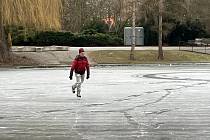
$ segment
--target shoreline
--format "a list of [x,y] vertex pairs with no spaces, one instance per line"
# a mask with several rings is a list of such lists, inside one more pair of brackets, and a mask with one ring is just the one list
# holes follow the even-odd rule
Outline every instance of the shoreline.
[[[134,66],[134,67],[143,66],[210,66],[210,62],[193,62],[195,63],[191,62],[185,62],[183,63],[150,63],[134,64],[119,64],[121,63],[117,64],[96,64],[89,66],[92,67],[121,67],[125,67],[125,66],[129,67]],[[37,69],[35,68],[39,69],[43,69],[56,68],[68,68],[71,66],[67,65],[36,65],[30,66],[22,65],[18,66],[4,65],[0,65],[0,69]]]

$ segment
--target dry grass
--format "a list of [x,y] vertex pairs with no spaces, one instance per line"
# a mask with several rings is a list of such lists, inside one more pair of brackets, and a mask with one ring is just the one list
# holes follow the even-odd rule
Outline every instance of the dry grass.
[[38,66],[39,64],[39,63],[32,59],[25,57],[14,54],[13,54],[8,62],[1,62],[0,60],[0,67],[7,67],[22,66]]
[[22,25],[30,27],[35,27],[38,29],[47,29],[51,28],[55,29],[59,29],[61,26],[60,22],[61,18],[61,12],[62,4],[61,0],[2,0],[2,5],[0,5],[3,9],[3,23],[7,25]]
[[210,55],[193,53],[189,52],[179,51],[164,51],[164,60],[162,61],[158,60],[157,57],[158,56],[157,51],[135,51],[135,61],[133,61],[129,60],[129,55],[130,51],[96,51],[94,52],[89,52],[89,55],[92,60],[99,64],[134,64],[153,63],[174,63],[193,62],[210,62]]

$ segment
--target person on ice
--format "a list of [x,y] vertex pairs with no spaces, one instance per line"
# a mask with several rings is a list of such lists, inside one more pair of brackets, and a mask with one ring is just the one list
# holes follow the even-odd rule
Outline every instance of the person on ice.
[[75,72],[76,82],[73,86],[72,84],[72,92],[74,93],[76,92],[75,90],[77,89],[77,97],[81,97],[81,85],[84,81],[85,75],[85,71],[88,71],[86,72],[87,74],[86,79],[89,79],[90,74],[89,63],[87,58],[84,54],[84,50],[85,49],[81,48],[79,50],[79,55],[76,56],[76,57],[72,63],[70,72],[70,76],[69,77],[71,81],[73,78],[73,72]]

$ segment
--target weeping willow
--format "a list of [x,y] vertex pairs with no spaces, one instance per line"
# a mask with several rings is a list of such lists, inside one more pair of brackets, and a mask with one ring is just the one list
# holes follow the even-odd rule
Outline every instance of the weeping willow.
[[61,0],[2,0],[2,9],[3,13],[2,14],[3,20],[3,24],[6,25],[19,25],[29,27],[34,27],[40,29],[49,29],[47,28],[56,29],[60,29],[61,25],[60,23],[61,17],[61,8],[62,4]]
[[5,60],[8,59],[9,54],[9,50],[5,42],[5,37],[3,29],[4,27],[12,25],[15,26],[20,26],[32,28],[36,28],[38,30],[59,30],[61,27],[61,18],[62,0],[0,0],[0,62]]

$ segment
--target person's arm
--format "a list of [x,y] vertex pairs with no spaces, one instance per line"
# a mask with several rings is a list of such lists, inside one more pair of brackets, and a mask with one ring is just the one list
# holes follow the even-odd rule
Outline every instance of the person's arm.
[[87,75],[86,79],[89,79],[90,74],[90,70],[89,66],[90,68],[89,63],[87,58],[86,71],[87,69]]
[[72,63],[70,71],[70,76],[69,77],[71,81],[72,79],[74,70],[77,64],[77,60],[75,59]]

